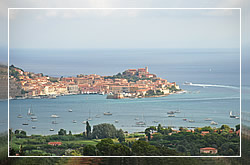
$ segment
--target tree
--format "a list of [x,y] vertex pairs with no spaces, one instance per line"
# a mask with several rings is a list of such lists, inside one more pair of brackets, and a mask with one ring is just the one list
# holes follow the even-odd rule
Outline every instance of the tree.
[[236,131],[238,131],[240,128],[240,124],[239,124],[234,127],[236,127]]
[[138,156],[142,156],[146,155],[150,156],[151,155],[159,155],[161,154],[158,149],[154,146],[153,145],[149,145],[149,143],[145,141],[139,140],[137,141],[134,143],[133,143],[132,147],[132,151],[134,155]]
[[182,145],[178,145],[177,147],[177,151],[185,153],[183,152],[186,152],[186,148]]
[[157,131],[159,133],[161,133],[163,129],[164,128],[160,125],[162,124],[158,124]]
[[96,146],[96,147],[98,150],[100,155],[110,155],[110,151],[111,147],[109,147],[113,144],[114,144],[113,140],[109,138],[104,138],[106,139],[102,139],[101,142],[99,142]]
[[120,144],[114,144],[110,145],[110,152],[111,156],[127,156],[131,155],[131,151],[130,148],[124,145]]
[[66,130],[62,129],[60,129],[58,133],[58,135],[66,135]]
[[230,128],[228,125],[223,125],[222,124],[221,129],[227,132],[231,129]]
[[96,156],[97,155],[96,151],[97,151],[96,147],[93,145],[88,145],[84,146],[82,153],[84,156]]
[[86,132],[88,139],[90,137],[91,131],[91,127],[88,121],[86,123]]
[[20,134],[26,136],[26,132],[22,130],[21,132],[20,130]]
[[72,135],[72,133],[73,132],[69,131],[69,135]]
[[19,153],[20,156],[24,156],[24,154],[23,150],[22,145],[20,145],[19,152]]
[[117,131],[117,134],[118,140],[120,143],[125,142],[125,136],[122,129],[121,129]]
[[103,123],[103,124],[94,125],[93,127],[92,138],[97,138],[101,139],[106,138],[113,138],[117,137],[117,131],[114,125],[112,124]]
[[19,134],[21,132],[19,130],[15,130],[15,134]]

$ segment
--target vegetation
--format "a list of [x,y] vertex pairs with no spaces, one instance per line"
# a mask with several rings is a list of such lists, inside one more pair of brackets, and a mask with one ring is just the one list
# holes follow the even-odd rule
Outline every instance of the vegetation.
[[130,82],[135,82],[139,80],[152,80],[153,82],[153,78],[149,78],[143,77],[139,78],[138,75],[127,75],[119,73],[118,74],[111,76],[107,76],[103,78],[106,79],[127,79],[129,83]]
[[[159,125],[158,124],[158,128],[151,127],[146,129],[144,133],[148,136],[149,144],[157,146],[165,146],[174,149],[180,153],[182,153],[185,155],[200,155],[200,148],[210,147],[218,149],[218,155],[227,155],[225,156],[234,155],[240,155],[240,137],[234,132],[230,132],[231,128],[226,125],[222,125],[221,128],[213,128],[209,127],[197,128],[196,127],[195,132],[187,132],[187,129],[180,127],[179,132],[172,132],[171,128],[164,128]],[[209,131],[209,133],[205,135],[202,135],[202,131]],[[153,136],[152,132],[154,132]]]
[[161,90],[155,90],[157,91],[153,90],[148,90],[150,91],[146,91],[148,92],[144,95],[147,96],[153,96],[162,95],[165,93],[160,91]]
[[[226,125],[222,125],[221,127],[216,129],[210,127],[196,128],[194,132],[187,132],[187,128],[180,127],[179,132],[174,131],[170,128],[163,128],[160,124],[156,127],[152,126],[145,130],[145,135],[139,134],[127,135],[126,137],[122,130],[117,130],[114,125],[105,123],[97,125],[94,125],[92,133],[89,122],[86,126],[86,133],[72,135],[71,133],[67,134],[66,130],[62,129],[58,130],[58,135],[51,135],[47,136],[35,135],[27,136],[25,131],[10,131],[11,148],[10,153],[12,155],[20,154],[18,155],[69,155],[74,156],[81,155],[96,156],[94,155],[105,156],[109,155],[113,156],[121,155],[125,156],[134,155],[138,156],[147,155],[151,156],[162,155],[164,156],[169,155],[204,155],[200,153],[200,148],[211,147],[218,149],[218,155],[240,155],[239,144],[240,138],[236,133],[231,131],[232,129]],[[48,142],[61,142],[62,144],[57,146],[49,145]],[[209,131],[210,133],[202,135],[202,131]]]

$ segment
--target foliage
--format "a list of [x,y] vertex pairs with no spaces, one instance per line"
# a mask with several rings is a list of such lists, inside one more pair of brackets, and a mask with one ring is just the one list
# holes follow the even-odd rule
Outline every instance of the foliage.
[[103,123],[103,124],[94,125],[93,127],[92,138],[100,139],[107,138],[113,138],[117,137],[117,131],[114,125],[112,124]]
[[58,135],[66,135],[66,130],[62,129],[60,129],[58,133]]
[[88,121],[86,123],[86,132],[88,139],[90,137],[91,131],[91,127]]

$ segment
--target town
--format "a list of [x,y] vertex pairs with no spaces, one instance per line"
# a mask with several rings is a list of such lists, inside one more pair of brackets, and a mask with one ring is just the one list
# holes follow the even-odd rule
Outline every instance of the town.
[[160,78],[153,74],[149,73],[148,67],[136,69],[129,69],[123,72],[116,75],[110,76],[102,76],[94,74],[86,75],[81,74],[74,77],[59,77],[61,78],[47,76],[40,73],[27,72],[12,65],[10,67],[10,99],[23,98],[55,98],[58,96],[68,95],[83,94],[98,94],[102,95],[107,94],[108,99],[134,98],[147,97],[159,97],[168,95],[174,93],[183,92],[175,82],[169,82],[165,79]]

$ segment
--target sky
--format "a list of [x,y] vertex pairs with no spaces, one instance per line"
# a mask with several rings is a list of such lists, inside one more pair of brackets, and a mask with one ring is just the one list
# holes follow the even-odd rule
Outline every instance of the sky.
[[55,9],[43,10],[39,9],[33,10],[10,9],[10,48],[33,49],[41,48],[44,49],[104,49],[108,48],[123,49],[146,48],[240,48],[240,12],[238,9],[214,10],[168,10],[170,9],[153,10],[132,9],[118,10],[111,9],[91,10],[86,9],[62,10]]

